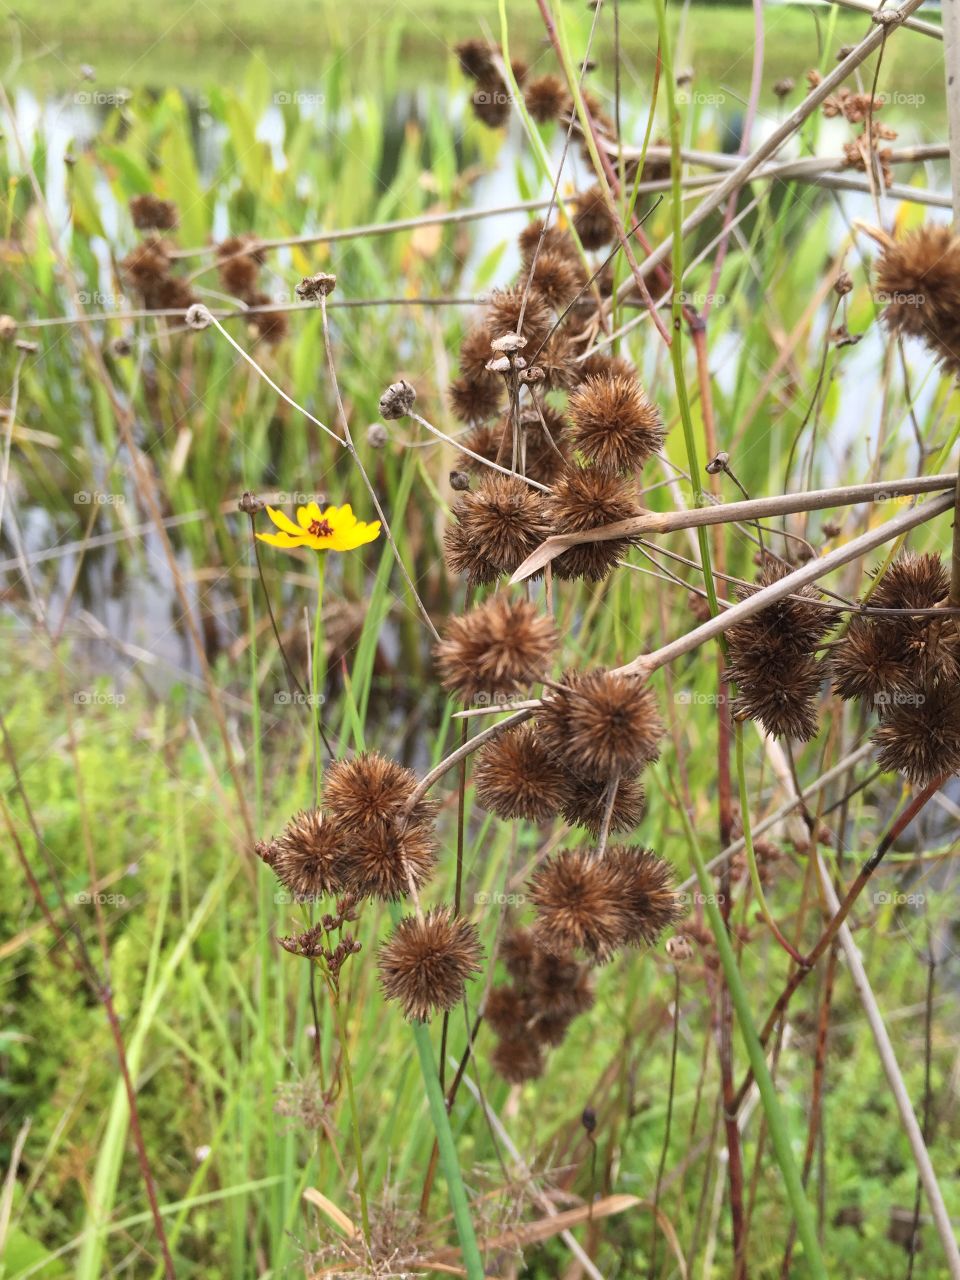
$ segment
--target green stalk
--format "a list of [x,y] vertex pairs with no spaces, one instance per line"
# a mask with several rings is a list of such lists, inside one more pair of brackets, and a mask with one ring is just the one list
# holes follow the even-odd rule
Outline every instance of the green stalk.
[[[484,1269],[472,1221],[444,1096],[440,1085],[437,1065],[428,1025],[414,1022],[411,1026],[419,1057],[422,1078],[438,1148],[441,1166],[447,1186],[451,1209],[460,1243],[463,1264],[468,1280],[484,1280]],[[394,924],[398,923],[402,913],[398,905],[392,903],[390,910]]]
[[[668,91],[666,96],[671,152],[671,197],[673,229],[672,252],[672,329],[671,356],[694,504],[698,507],[703,505],[703,486],[683,363],[682,339],[683,335],[682,304],[681,300],[683,269],[682,201],[680,165],[681,123],[674,92],[675,81],[673,72],[672,55],[667,29],[665,0],[657,0],[657,14],[662,66],[662,80]],[[711,615],[717,615],[719,608],[713,576],[708,534],[706,528],[701,527],[697,535],[705,586]]]
[[317,576],[317,599],[315,615],[311,669],[311,690],[310,707],[314,752],[316,802],[320,804],[321,757],[320,717],[322,713],[320,693],[323,687],[325,673],[321,671],[322,611],[324,584],[325,559],[326,553],[320,552],[316,554]]
[[743,727],[742,722],[735,720],[734,727],[742,827],[745,850],[752,886],[762,917],[775,934],[779,937],[780,931],[765,900],[753,843],[750,816],[750,809],[744,758]]
[[794,1158],[789,1132],[751,1014],[748,998],[723,919],[714,897],[714,885],[707,870],[689,814],[684,803],[677,803],[685,828],[706,911],[750,1064],[760,1095],[775,1157],[780,1168],[787,1194],[797,1225],[797,1230],[812,1276],[817,1280],[827,1280],[827,1274],[817,1238],[815,1223]]
[[363,1236],[369,1250],[371,1238],[368,1205],[368,1198],[359,1125],[359,1114],[355,1097],[353,1074],[350,1061],[350,1049],[339,992],[335,984],[331,982],[331,998],[335,1013],[338,1037],[341,1049],[341,1061],[347,1086],[348,1099],[351,1112],[351,1126],[357,1169],[357,1186],[360,1202]]

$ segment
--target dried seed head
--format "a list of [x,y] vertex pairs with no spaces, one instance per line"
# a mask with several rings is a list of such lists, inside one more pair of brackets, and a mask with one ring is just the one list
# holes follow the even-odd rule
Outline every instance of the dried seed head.
[[445,907],[431,909],[422,919],[412,915],[401,920],[388,941],[379,949],[378,960],[380,983],[385,997],[399,1002],[406,1017],[414,1021],[425,1021],[437,1013],[454,1008],[462,999],[467,981],[481,971],[482,951],[475,925]]
[[185,316],[185,323],[190,330],[199,332],[204,330],[212,324],[212,318],[207,307],[202,304],[194,304],[189,307]]
[[603,192],[598,184],[575,196],[576,211],[573,222],[574,227],[585,249],[590,250],[600,249],[609,243],[616,234],[616,225],[606,203]]
[[473,772],[477,801],[485,809],[505,820],[518,819],[545,822],[556,816],[565,802],[567,783],[563,773],[539,742],[532,726],[527,723],[505,731],[478,750]]
[[[378,825],[383,826],[403,816],[417,785],[416,775],[409,769],[375,751],[360,753],[351,760],[336,761],[328,767],[324,780],[323,790],[325,806],[345,832],[356,832]],[[419,801],[409,816],[413,822],[428,822],[436,815],[435,803],[424,798]]]
[[509,1083],[518,1084],[541,1077],[544,1067],[543,1056],[540,1044],[531,1036],[525,1039],[521,1038],[503,1039],[499,1041],[491,1057],[491,1063],[496,1073]]
[[315,899],[339,892],[343,889],[344,852],[343,833],[334,819],[315,808],[300,811],[292,817],[283,831],[273,842],[273,859],[271,864],[278,879],[298,898]]
[[148,309],[156,309],[157,304],[155,300],[158,287],[168,276],[170,263],[167,244],[158,237],[151,237],[135,247],[119,264],[123,276],[140,292]]
[[[577,776],[564,769],[562,786],[563,794],[562,814],[568,825],[583,827],[595,837],[599,834],[607,805],[609,784]],[[613,833],[631,832],[638,826],[646,807],[645,792],[638,778],[621,777],[618,782],[611,815],[609,830]]]
[[366,434],[367,443],[374,449],[381,449],[389,442],[389,433],[382,423],[376,422],[370,424],[367,429]]
[[256,292],[260,264],[263,258],[262,252],[259,257],[253,247],[257,242],[254,236],[233,236],[217,245],[218,271],[223,286],[233,295],[246,299]]
[[175,202],[161,199],[151,194],[143,194],[134,197],[128,202],[134,226],[139,230],[172,230],[178,225],[178,211]]
[[610,473],[622,473],[641,468],[647,459],[661,448],[664,440],[664,425],[658,408],[646,397],[636,377],[606,376],[588,378],[571,396],[568,408],[573,424],[572,442],[597,469]]
[[528,111],[532,118],[540,124],[559,119],[568,107],[569,95],[564,83],[556,75],[548,74],[528,82],[524,92],[524,100]]
[[496,595],[462,616],[450,618],[444,638],[437,645],[435,651],[443,685],[469,702],[480,695],[495,698],[521,691],[544,677],[558,641],[555,625],[550,617],[539,613],[532,603],[523,599],[512,601],[502,595]]
[[[960,672],[960,638],[955,623],[946,618],[903,614],[854,617],[835,649],[832,662],[836,688],[843,698],[860,697],[882,702],[892,692],[916,684],[955,680]],[[905,553],[889,566],[864,604],[878,609],[934,609],[948,596],[949,576],[938,555]]]
[[521,351],[527,344],[527,339],[521,334],[509,331],[498,336],[491,341],[491,350],[496,353],[511,355]]
[[579,263],[576,246],[568,231],[553,225],[544,231],[544,224],[541,218],[530,222],[519,235],[518,242],[523,266],[528,269],[535,253],[539,250],[539,256],[546,252],[557,252],[571,259],[575,263]]
[[238,509],[245,514],[250,516],[254,516],[258,514],[263,510],[265,505],[264,501],[251,491],[244,491],[238,503]]
[[499,946],[499,954],[509,974],[518,981],[525,982],[532,972],[537,952],[532,930],[522,926],[513,926],[504,933]]
[[460,421],[470,424],[482,422],[492,417],[499,412],[504,397],[504,386],[502,378],[486,373],[483,378],[475,381],[462,377],[455,379],[448,388],[448,400],[452,412]]
[[588,1011],[594,1004],[595,996],[588,966],[578,962],[571,951],[550,952],[538,948],[535,952],[529,987],[532,1000],[538,1011],[548,1015],[572,1018]]
[[693,959],[694,953],[692,944],[684,934],[677,934],[667,940],[665,947],[668,956],[675,966],[680,967]]
[[0,315],[0,341],[8,342],[14,337],[17,331],[17,322],[14,317],[8,314]]
[[579,262],[564,251],[542,249],[531,266],[521,276],[520,283],[525,286],[529,280],[531,290],[536,292],[553,311],[561,312],[572,302],[587,282]]
[[456,45],[455,50],[461,68],[466,75],[474,79],[478,79],[493,72],[495,68],[493,57],[494,50],[483,41],[476,39],[470,39]]
[[884,707],[883,716],[873,736],[873,740],[879,748],[878,761],[882,768],[901,772],[913,785],[926,786],[942,775],[960,772],[960,688],[953,683],[932,685],[901,691],[890,699]]
[[581,382],[596,377],[604,377],[609,378],[620,377],[636,379],[637,375],[634,365],[622,356],[613,356],[603,351],[595,351],[577,365]]
[[472,491],[462,496],[454,509],[454,519],[448,527],[444,538],[447,563],[453,573],[466,575],[471,586],[493,583],[502,574],[512,574],[520,564],[551,532],[541,493],[518,477],[491,473]]
[[613,866],[630,922],[625,939],[634,946],[653,946],[665,929],[676,923],[683,917],[684,909],[676,891],[672,868],[668,863],[650,850],[621,845],[609,848],[605,858]]
[[664,730],[652,690],[639,679],[598,669],[587,673],[567,673],[560,688],[553,690],[536,717],[535,723],[544,744],[565,767],[579,776],[605,783],[617,775],[629,777],[656,757]]
[[460,371],[464,378],[473,382],[485,380],[485,367],[492,354],[490,329],[484,324],[474,326],[468,331],[461,343],[459,361]]
[[527,292],[521,287],[516,286],[509,289],[493,291],[487,309],[487,325],[492,334],[501,334],[517,331],[521,310],[523,310],[523,323],[520,331],[527,339],[531,353],[536,352],[548,333],[552,322],[552,312],[544,300],[534,289]]
[[536,356],[537,364],[544,372],[544,382],[547,389],[568,391],[577,385],[580,379],[580,367],[575,360],[576,350],[573,342],[565,327],[560,327],[549,339]]
[[511,985],[492,988],[486,998],[483,1011],[484,1018],[490,1028],[497,1036],[507,1039],[523,1037],[528,1034],[528,1024],[534,1013],[527,995]]
[[[289,330],[287,318],[282,310],[256,310],[250,314],[249,319],[257,338],[272,346],[280,343],[287,337]],[[273,300],[267,293],[254,292],[247,300],[250,308],[269,308],[274,305]]]
[[[558,478],[551,493],[545,501],[546,512],[554,533],[573,533],[586,531],[631,518],[639,514],[640,510],[629,483],[593,468],[570,468]],[[563,579],[586,578],[593,581],[601,581],[627,551],[633,540],[629,536],[600,542],[586,543],[569,548],[554,559],[552,565],[554,576]]]
[[385,901],[396,900],[409,895],[411,882],[419,889],[428,881],[436,865],[437,843],[435,831],[430,822],[398,818],[385,823],[379,822],[344,835],[345,854],[343,871],[345,887],[357,897],[375,897]]
[[960,242],[947,224],[929,224],[912,231],[901,241],[888,245],[877,262],[875,275],[880,299],[887,303],[883,317],[887,326],[896,333],[920,337],[925,343],[954,374],[960,372]]
[[563,1043],[572,1021],[570,1017],[564,1014],[552,1014],[544,1012],[538,1012],[533,1018],[529,1031],[543,1047],[556,1047]]
[[728,678],[736,682],[738,690],[733,709],[737,716],[758,721],[766,732],[776,737],[788,737],[806,741],[816,736],[818,729],[818,697],[824,676],[822,667],[811,654],[798,653],[792,645],[771,635],[765,650],[758,645],[742,652],[728,665]]
[[596,858],[590,850],[576,849],[563,851],[542,863],[534,872],[528,884],[528,895],[536,911],[534,931],[538,945],[548,951],[584,950],[600,963],[608,960],[627,937],[631,921],[622,898],[622,887],[613,867],[603,858]]
[[382,417],[387,420],[394,420],[407,416],[410,412],[416,399],[416,392],[413,386],[405,380],[401,380],[390,385],[380,397],[379,410]]

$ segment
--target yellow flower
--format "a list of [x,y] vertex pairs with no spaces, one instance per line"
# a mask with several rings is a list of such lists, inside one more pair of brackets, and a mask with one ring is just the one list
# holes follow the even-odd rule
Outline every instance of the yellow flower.
[[288,549],[307,546],[316,550],[348,551],[375,540],[380,534],[381,522],[365,523],[357,520],[349,503],[340,507],[330,506],[321,511],[316,501],[297,508],[297,523],[293,522],[286,514],[267,505],[266,511],[279,532],[266,534],[258,533],[257,538],[271,545]]

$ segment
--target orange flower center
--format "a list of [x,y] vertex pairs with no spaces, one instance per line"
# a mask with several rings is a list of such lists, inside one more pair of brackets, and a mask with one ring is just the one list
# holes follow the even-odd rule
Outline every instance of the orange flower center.
[[318,537],[331,537],[334,531],[326,519],[321,520],[313,519],[308,527],[308,532],[311,536]]

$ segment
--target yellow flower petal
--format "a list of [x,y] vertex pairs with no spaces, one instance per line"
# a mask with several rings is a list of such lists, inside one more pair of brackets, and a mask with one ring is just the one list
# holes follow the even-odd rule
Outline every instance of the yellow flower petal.
[[284,531],[274,534],[256,533],[257,539],[274,546],[289,549],[299,547],[307,544],[307,537],[301,533],[295,536]]
[[268,505],[265,508],[270,518],[279,529],[295,536],[301,536],[302,530],[283,512]]

